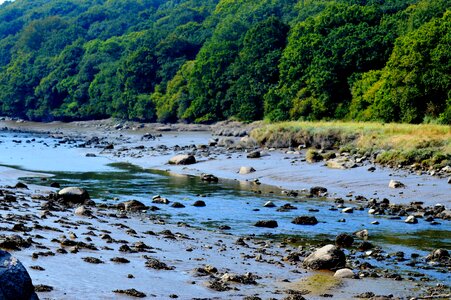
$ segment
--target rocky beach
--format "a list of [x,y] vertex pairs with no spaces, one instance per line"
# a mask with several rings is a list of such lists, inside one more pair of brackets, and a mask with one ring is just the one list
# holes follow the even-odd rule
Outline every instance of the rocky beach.
[[447,299],[450,295],[450,224],[451,186],[448,179],[451,173],[449,166],[433,172],[416,172],[403,168],[393,169],[374,164],[370,157],[321,149],[323,157],[328,154],[330,159],[314,162],[303,147],[271,148],[259,144],[248,135],[257,124],[185,125],[143,124],[110,120],[67,123],[36,123],[5,120],[0,122],[0,170],[1,202],[0,248],[5,249],[21,262],[31,276],[37,295],[42,299],[126,299],[133,297],[196,299],[341,299]]

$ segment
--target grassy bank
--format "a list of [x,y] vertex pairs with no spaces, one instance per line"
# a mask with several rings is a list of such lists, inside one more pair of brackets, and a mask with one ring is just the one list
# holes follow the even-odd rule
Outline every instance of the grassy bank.
[[283,122],[285,123],[265,124],[252,131],[251,135],[260,143],[269,147],[296,147],[303,145],[308,148],[330,149],[374,156],[375,161],[382,164],[407,166],[415,163],[422,168],[440,168],[451,163],[451,126],[422,124],[421,125],[343,122]]

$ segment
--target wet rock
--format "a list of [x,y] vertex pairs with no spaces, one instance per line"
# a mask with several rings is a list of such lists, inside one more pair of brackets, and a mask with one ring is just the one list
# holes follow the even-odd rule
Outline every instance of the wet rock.
[[331,270],[339,269],[344,267],[346,263],[346,258],[344,253],[339,248],[334,245],[330,244],[318,249],[306,258],[303,263],[304,267],[316,270],[326,269]]
[[85,201],[90,199],[89,194],[85,189],[77,187],[68,187],[61,190],[57,193],[58,199],[59,200],[65,204],[83,204]]
[[17,189],[28,189],[28,186],[25,184],[21,182],[18,182],[14,187]]
[[342,268],[344,269],[340,269],[335,272],[334,277],[341,278],[354,278],[355,276],[355,275],[352,270],[351,270],[347,268]]
[[418,222],[417,218],[415,216],[411,215],[407,217],[404,222],[410,224],[417,224]]
[[272,202],[272,201],[267,201],[263,206],[268,208],[272,208],[277,206]]
[[171,207],[176,208],[185,208],[185,205],[181,204],[183,203],[178,202],[174,202],[171,206]]
[[11,235],[7,236],[3,235],[0,235],[0,248],[12,250],[19,250],[22,248],[27,248],[31,246],[31,244],[30,240],[24,240],[21,236],[17,235]]
[[406,186],[402,183],[402,182],[394,180],[390,180],[388,187],[391,188],[402,188]]
[[250,152],[247,156],[247,158],[252,159],[256,158],[260,158],[261,156],[261,155],[260,151],[252,151],[254,152]]
[[146,257],[147,259],[146,263],[145,264],[146,267],[158,270],[171,270],[175,269],[174,267],[170,266],[169,267],[166,263],[162,262],[155,258],[150,257]]
[[251,273],[247,273],[243,275],[227,273],[226,273],[221,276],[221,280],[225,282],[234,282],[244,284],[257,284],[256,280],[257,278],[257,276],[256,276]]
[[124,294],[128,296],[140,298],[145,298],[146,296],[146,294],[142,292],[138,291],[135,289],[129,289],[125,290],[115,290],[112,292],[120,294]]
[[279,226],[278,225],[277,221],[273,220],[260,220],[255,223],[254,226],[259,227],[271,228],[275,228]]
[[205,207],[206,205],[206,203],[205,202],[201,200],[198,200],[194,202],[193,206],[198,207]]
[[50,187],[56,188],[60,188],[60,184],[57,182],[52,182],[50,185]]
[[426,260],[431,261],[435,261],[450,260],[450,256],[449,252],[445,249],[437,249],[433,251],[426,257]]
[[239,174],[244,175],[249,174],[257,171],[252,167],[248,166],[242,166],[239,171]]
[[182,155],[177,155],[173,157],[169,160],[169,164],[180,165],[186,165],[195,164],[196,162],[196,160],[194,156],[193,155],[181,154]]
[[38,298],[34,291],[32,281],[27,271],[23,265],[16,258],[11,256],[8,252],[0,250],[0,299],[11,300],[19,299],[30,300],[37,300]]
[[148,207],[141,202],[136,200],[130,200],[128,201],[122,202],[117,205],[117,208],[121,210],[130,211],[137,211],[146,210],[147,208]]
[[232,289],[227,285],[227,284],[223,282],[219,279],[214,279],[208,283],[208,287],[213,290],[215,291],[222,292],[227,291]]
[[337,235],[335,240],[335,244],[340,247],[344,247],[346,248],[351,247],[354,241],[354,239],[352,236],[345,233],[344,233]]
[[217,182],[219,181],[218,177],[215,176],[211,174],[201,174],[201,180],[207,182]]
[[311,196],[322,197],[323,195],[324,197],[327,192],[327,188],[319,186],[315,186],[310,188],[310,192],[309,192]]
[[350,207],[349,207],[342,209],[342,212],[345,213],[353,213],[354,212],[354,208]]
[[53,291],[53,287],[51,286],[45,285],[39,284],[41,285],[36,285],[34,286],[35,292],[49,292]]
[[364,229],[362,230],[357,231],[353,234],[357,237],[361,239],[367,239],[369,235],[369,233],[367,229]]
[[127,259],[122,257],[114,257],[109,260],[116,263],[121,263],[126,264],[124,263],[129,263],[131,262]]
[[297,225],[316,225],[318,222],[316,218],[317,217],[311,216],[299,216],[297,217],[290,222]]
[[166,204],[166,205],[170,203],[170,201],[166,198],[159,196],[161,195],[157,195],[153,197],[152,202],[152,203],[161,204]]
[[82,259],[86,262],[94,264],[102,264],[105,263],[101,260],[97,258],[93,257],[83,257]]
[[84,206],[80,206],[76,208],[74,213],[76,214],[74,215],[83,216],[92,216],[92,211],[86,207]]
[[364,241],[359,244],[358,243],[357,249],[360,251],[366,251],[374,248],[374,245],[372,243],[365,241]]

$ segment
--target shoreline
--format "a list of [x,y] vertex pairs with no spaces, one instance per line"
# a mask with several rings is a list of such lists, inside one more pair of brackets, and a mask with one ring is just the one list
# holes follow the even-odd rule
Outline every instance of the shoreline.
[[[300,291],[308,289],[312,292],[304,297],[308,299],[322,299],[324,294],[333,294],[335,299],[347,299],[370,290],[383,296],[388,286],[396,298],[411,298],[413,289],[418,289],[414,296],[424,294],[428,285],[404,280],[402,286],[391,278],[343,279],[324,289],[314,290],[318,282],[329,282],[333,277],[331,272],[312,272],[299,267],[299,261],[283,260],[299,250],[304,256],[316,247],[299,248],[286,243],[260,237],[230,235],[224,232],[193,228],[182,224],[175,224],[161,216],[153,218],[147,215],[125,214],[107,206],[92,209],[94,218],[84,216],[75,216],[73,208],[66,208],[60,211],[53,211],[45,218],[23,219],[26,213],[38,214],[46,200],[33,199],[33,193],[46,193],[42,187],[29,185],[30,192],[8,189],[18,195],[19,202],[9,209],[9,213],[18,216],[17,220],[26,226],[35,224],[59,228],[63,233],[56,231],[34,230],[32,237],[43,236],[36,245],[15,253],[26,266],[33,278],[40,278],[33,283],[51,285],[56,289],[49,293],[39,293],[43,297],[53,297],[76,300],[78,294],[73,293],[74,286],[66,280],[59,282],[61,278],[70,278],[69,274],[58,268],[67,262],[67,255],[45,256],[33,260],[32,256],[41,248],[56,253],[60,247],[51,240],[62,241],[62,233],[67,239],[73,232],[75,241],[94,241],[100,252],[82,248],[73,253],[73,247],[63,247],[69,250],[71,258],[76,259],[79,270],[78,276],[91,272],[93,277],[81,279],[87,289],[85,293],[98,296],[108,294],[104,299],[128,299],[112,292],[113,287],[101,284],[104,272],[110,272],[109,281],[119,282],[118,289],[135,288],[146,293],[149,298],[154,295],[160,299],[174,298],[174,284],[183,287],[184,291],[178,290],[175,295],[183,299],[190,299],[194,294],[211,299],[243,299],[247,296],[258,295],[263,298],[274,297],[284,297],[293,289]],[[219,169],[215,163],[223,162],[221,172],[208,172],[216,175],[227,174],[235,181],[238,177],[250,185],[256,184],[253,180],[262,168],[256,166],[257,172],[243,176],[236,174],[236,166],[248,160],[244,151],[221,149],[209,153],[215,160],[202,156],[202,151],[196,152],[199,162],[189,166],[174,166],[166,164],[168,159],[178,152],[198,151],[197,142],[204,144],[210,135],[201,131],[199,140],[184,132],[163,131],[162,136],[154,140],[142,141],[141,137],[150,131],[147,127],[128,133],[107,130],[101,134],[86,127],[63,128],[58,123],[49,135],[77,140],[80,136],[85,141],[97,136],[100,140],[99,145],[82,148],[81,154],[95,153],[98,157],[104,155],[118,161],[131,161],[144,168],[159,165],[161,170],[198,176],[200,172]],[[150,271],[142,268],[146,260],[142,255],[152,256],[175,267],[175,271]],[[250,162],[270,163],[280,162],[295,168],[289,159],[284,159],[285,155],[301,156],[301,154],[289,154],[270,150],[269,155]],[[230,273],[244,276],[247,272],[255,274],[257,285],[225,281],[221,278]],[[150,255],[140,251],[125,254],[120,252],[119,247],[125,244],[131,247],[140,241],[151,246]],[[193,271],[205,267],[208,262],[220,270],[206,278]],[[232,287],[229,291],[217,292],[208,287],[209,279],[218,280],[225,286]],[[119,254],[127,258],[132,262],[124,268],[108,261]],[[157,292],[145,286],[150,278],[162,288]],[[108,243],[100,238],[107,229],[116,242]],[[81,261],[87,257],[99,258],[103,263],[95,265]],[[273,177],[267,177],[260,174],[259,181],[263,184],[276,182]],[[31,173],[18,171],[9,177],[12,184],[17,178]],[[173,142],[164,149],[158,149],[157,144],[165,144],[168,138]],[[34,270],[31,266],[44,266],[45,271]],[[58,274],[57,278],[47,276],[43,278],[42,274]],[[114,149],[104,150],[114,140]],[[311,173],[318,169],[318,165],[312,164]],[[134,275],[134,279],[126,279],[127,273]],[[148,152],[144,153],[141,147],[137,148],[141,143]],[[266,169],[268,173],[274,175],[273,169]],[[145,234],[150,230],[157,235]],[[42,126],[42,130],[49,130],[47,126]],[[308,187],[315,185],[307,181]],[[168,229],[174,236],[168,236]],[[332,170],[339,173],[344,170]],[[297,178],[290,181],[296,183]]]
[[[323,186],[327,188],[331,198],[341,198],[352,201],[356,197],[362,196],[366,198],[387,199],[396,204],[408,204],[412,202],[422,202],[426,205],[432,206],[438,203],[451,207],[451,187],[448,178],[440,178],[425,174],[414,174],[406,170],[380,166],[367,161],[360,163],[357,167],[342,169],[328,168],[326,162],[309,163],[305,161],[305,151],[295,151],[284,149],[269,149],[261,148],[251,142],[251,148],[234,149],[233,145],[240,145],[240,138],[228,137],[214,137],[211,129],[215,126],[181,124],[168,126],[161,124],[145,124],[126,122],[118,128],[118,121],[109,120],[65,123],[58,122],[48,123],[31,123],[0,122],[0,127],[6,124],[8,128],[61,136],[88,141],[90,137],[99,137],[104,140],[103,145],[112,144],[117,148],[109,150],[91,150],[96,156],[110,159],[115,162],[126,162],[144,168],[173,172],[177,174],[199,176],[204,173],[214,175],[219,178],[249,182],[256,180],[263,184],[285,190],[305,191],[314,186]],[[170,158],[178,153],[194,153],[199,158],[196,164],[183,166],[171,165],[167,163]],[[229,144],[233,142],[232,147],[222,147],[217,151],[210,151],[207,144],[214,138]],[[257,171],[246,175],[237,174],[241,166],[251,166]],[[400,181],[405,186],[398,189],[389,188],[390,180]],[[260,150],[261,158],[249,159],[245,156],[254,150]],[[142,137],[149,133],[154,136],[161,136],[151,140],[142,140]],[[200,138],[189,138],[190,129],[194,131]],[[246,128],[241,130],[242,135],[254,127]],[[223,133],[230,134],[230,130],[221,129]],[[157,145],[165,145],[164,149],[158,149]],[[197,146],[206,146],[207,150],[197,148]],[[144,149],[133,149],[137,146],[144,147]],[[236,134],[240,131],[233,127]],[[372,172],[367,170],[373,166]]]

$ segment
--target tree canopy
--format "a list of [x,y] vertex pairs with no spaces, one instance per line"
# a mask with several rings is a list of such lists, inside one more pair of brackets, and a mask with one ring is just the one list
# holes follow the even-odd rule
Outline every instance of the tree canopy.
[[18,0],[0,5],[0,114],[42,121],[61,120],[79,120],[112,117],[144,121],[207,123],[231,118],[246,121],[268,119],[273,121],[292,120],[320,120],[337,119],[419,123],[433,121],[451,125],[451,0],[204,0]]

